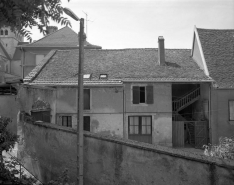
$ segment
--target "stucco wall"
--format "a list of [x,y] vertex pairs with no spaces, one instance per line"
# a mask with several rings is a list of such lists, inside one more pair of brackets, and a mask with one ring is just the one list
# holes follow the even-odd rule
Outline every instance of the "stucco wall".
[[51,122],[54,123],[55,123],[56,111],[56,91],[52,89],[44,88],[29,87],[25,86],[22,85],[19,89],[18,94],[18,99],[19,107],[20,111],[24,111],[27,113],[31,114],[32,106],[36,100],[40,99],[50,104],[51,112]]
[[[210,184],[230,185],[234,183],[233,174],[234,176],[234,162],[214,159],[201,155],[184,152],[174,149],[165,147],[155,146],[147,144],[104,136],[91,133],[85,133],[84,142],[84,184],[89,185],[108,185],[121,184],[130,185],[134,184],[139,185],[145,184],[170,185],[181,184],[179,185]],[[22,129],[21,139],[19,147],[18,157],[22,159],[26,167],[36,176],[44,182],[57,178],[65,168],[69,169],[70,180],[75,182],[76,170],[76,135],[74,130],[50,124],[42,123],[31,124],[27,123],[20,123],[19,125]]]
[[234,94],[232,89],[216,89],[212,88],[211,99],[212,97],[211,107],[212,107],[211,111],[211,115],[212,121],[211,119],[212,127],[212,142],[213,144],[217,144],[219,140],[220,137],[229,137],[234,135],[234,121],[229,121],[229,105],[228,101],[230,100],[234,100]]
[[[125,122],[124,124],[125,132],[124,134],[125,138],[128,138],[128,117],[131,116],[142,116],[146,115],[152,117],[152,143],[155,144],[160,144],[170,146],[172,146],[172,91],[172,87],[171,83],[128,83],[126,84],[125,85]],[[133,104],[132,101],[132,86],[135,85],[153,85],[154,89],[154,104]]]
[[16,134],[17,132],[17,115],[19,111],[17,104],[16,97],[15,95],[0,95],[0,116],[8,117],[13,121],[8,125],[8,129],[12,132]]
[[198,42],[196,36],[194,39],[193,53],[192,57],[201,69],[204,70],[204,65],[202,61],[201,53],[198,46]]
[[[39,48],[24,48],[24,54],[25,54],[24,58],[20,59],[24,61],[21,62],[24,64],[24,77],[28,75],[36,65],[36,55],[47,55],[51,50],[51,48],[46,49],[42,48],[41,49]],[[23,55],[23,53],[21,54]]]

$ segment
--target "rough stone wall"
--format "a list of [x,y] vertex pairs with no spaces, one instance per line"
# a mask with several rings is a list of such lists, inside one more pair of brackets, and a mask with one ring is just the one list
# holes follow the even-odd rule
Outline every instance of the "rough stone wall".
[[[174,184],[187,185],[194,184],[198,185],[219,184],[228,185],[234,183],[234,161],[225,161],[185,152],[171,148],[148,144],[106,136],[101,136],[97,134],[86,132],[84,136],[84,184],[89,185],[110,185],[119,184],[130,185],[134,184],[139,185],[153,184],[162,185],[176,185]],[[44,182],[58,177],[65,168],[69,168],[69,174],[71,181],[75,182],[76,170],[76,131],[70,128],[66,128],[55,125],[43,123],[21,123],[22,131],[21,139],[18,156],[22,159],[28,169],[40,179]]]

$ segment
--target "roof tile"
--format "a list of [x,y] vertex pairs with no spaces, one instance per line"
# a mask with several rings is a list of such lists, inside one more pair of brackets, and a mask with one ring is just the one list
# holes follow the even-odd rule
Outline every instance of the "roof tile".
[[[84,74],[92,74],[91,80],[99,80],[99,74],[108,74],[108,80],[135,81],[137,80],[150,81],[211,81],[197,65],[190,56],[190,50],[186,49],[165,49],[166,61],[167,66],[160,66],[158,63],[158,49],[123,49],[121,50],[85,50],[84,63]],[[30,73],[26,80],[26,81],[31,82],[60,82],[72,81],[77,83],[78,65],[78,57],[79,53],[78,50],[57,50],[57,52],[50,58],[41,71],[35,78],[31,78],[36,75]],[[39,66],[37,71],[40,71]]]
[[198,33],[202,48],[207,65],[210,76],[210,77],[214,79],[217,84],[219,88],[234,88],[234,31],[233,29],[227,30],[205,29],[203,29],[197,28]]

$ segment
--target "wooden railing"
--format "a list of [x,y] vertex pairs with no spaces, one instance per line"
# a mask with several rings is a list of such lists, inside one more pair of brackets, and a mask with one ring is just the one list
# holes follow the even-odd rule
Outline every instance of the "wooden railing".
[[173,101],[172,106],[173,104],[173,111],[177,111],[181,110],[192,103],[193,102],[197,100],[199,98],[200,94],[200,87],[196,89],[183,97],[178,100]]

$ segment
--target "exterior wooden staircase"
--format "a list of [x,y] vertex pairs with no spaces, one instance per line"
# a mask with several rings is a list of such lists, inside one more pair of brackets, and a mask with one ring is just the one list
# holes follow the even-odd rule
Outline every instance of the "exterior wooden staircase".
[[178,112],[183,109],[190,105],[196,101],[200,98],[200,87],[187,94],[181,98],[177,100],[175,100],[172,102],[172,106],[173,112]]

